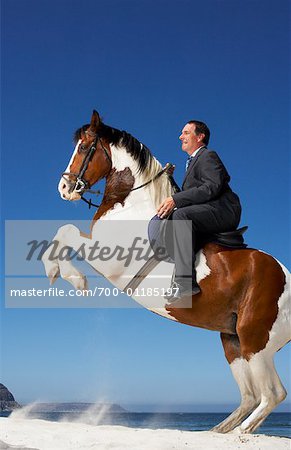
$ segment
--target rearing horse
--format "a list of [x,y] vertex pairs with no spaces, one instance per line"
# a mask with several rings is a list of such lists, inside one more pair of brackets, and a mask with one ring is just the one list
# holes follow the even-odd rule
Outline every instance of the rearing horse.
[[[286,392],[275,369],[273,360],[274,354],[291,340],[290,313],[290,276],[288,270],[270,255],[255,249],[231,249],[209,242],[198,253],[195,261],[198,282],[202,292],[195,296],[190,307],[165,307],[162,293],[155,297],[153,306],[133,294],[134,299],[156,313],[181,323],[220,332],[225,355],[241,393],[241,404],[231,415],[213,429],[219,432],[228,432],[234,429],[245,434],[254,431],[277,405],[285,399]],[[127,133],[110,127],[101,122],[98,112],[94,111],[90,123],[77,130],[75,137],[76,146],[67,168],[61,178],[59,185],[59,191],[63,199],[72,201],[79,200],[82,194],[101,179],[105,178],[106,182],[104,195],[100,206],[94,216],[90,235],[85,235],[74,225],[65,225],[59,229],[54,239],[59,242],[59,248],[67,246],[76,250],[82,245],[88,248],[94,239],[105,244],[120,243],[120,229],[108,238],[103,227],[111,221],[138,221],[140,234],[146,235],[146,229],[141,229],[156,213],[156,209],[163,199],[171,194],[172,190],[167,174],[163,172],[161,166],[144,145]],[[136,261],[128,267],[113,257],[108,261],[88,261],[91,266],[122,290],[143,265],[143,261]],[[46,273],[52,284],[60,276],[68,281],[77,289],[87,289],[86,277],[75,268],[70,260],[58,259],[50,260],[48,248],[43,257]],[[151,286],[151,276],[161,280],[159,286],[169,286],[174,265],[162,262],[142,282],[141,286]],[[163,264],[168,277],[159,277],[159,269]]]

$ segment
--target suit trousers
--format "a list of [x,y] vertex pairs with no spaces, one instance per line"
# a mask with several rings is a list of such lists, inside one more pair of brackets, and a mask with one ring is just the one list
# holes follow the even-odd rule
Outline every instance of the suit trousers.
[[210,204],[200,204],[183,207],[177,209],[173,212],[172,217],[174,247],[175,267],[176,268],[175,281],[180,284],[187,285],[191,290],[191,280],[193,280],[192,286],[196,286],[195,257],[195,246],[197,238],[197,233],[215,233],[229,231],[236,229],[239,223],[240,217],[240,210],[229,208],[224,208],[219,212]]

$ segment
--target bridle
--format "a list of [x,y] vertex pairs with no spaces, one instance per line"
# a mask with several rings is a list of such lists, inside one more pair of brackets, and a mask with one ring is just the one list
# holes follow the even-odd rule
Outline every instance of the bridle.
[[[62,173],[62,176],[69,185],[68,194],[74,191],[81,195],[86,192],[90,190],[91,187],[89,182],[84,179],[84,175],[88,167],[89,163],[92,159],[95,152],[96,152],[97,146],[99,141],[102,148],[106,156],[106,157],[110,164],[110,170],[112,165],[112,161],[110,156],[99,135],[91,133],[89,131],[84,132],[94,137],[94,140],[90,147],[88,152],[83,160],[80,168],[79,173],[65,172]],[[75,182],[71,182],[66,176],[73,176],[77,179]]]
[[[80,195],[82,200],[86,202],[89,206],[89,210],[92,206],[97,207],[101,206],[92,203],[91,199],[88,200],[82,196],[86,192],[101,194],[101,191],[91,191],[91,186],[89,182],[84,179],[84,175],[88,167],[89,163],[92,159],[97,147],[99,141],[104,152],[106,157],[110,164],[110,169],[108,173],[110,172],[112,165],[112,159],[102,141],[99,135],[91,132],[88,130],[84,132],[90,136],[94,136],[94,140],[90,147],[88,152],[83,160],[80,168],[79,173],[65,172],[62,173],[62,176],[69,185],[68,194],[74,191]],[[164,168],[163,168],[151,179],[139,186],[131,189],[130,192],[140,189],[146,186],[160,177],[163,173],[167,173],[170,179],[171,184],[175,190],[179,190],[179,188],[173,179],[171,175],[174,166],[170,163],[167,163]],[[73,176],[77,179],[75,182],[71,182],[66,176]]]

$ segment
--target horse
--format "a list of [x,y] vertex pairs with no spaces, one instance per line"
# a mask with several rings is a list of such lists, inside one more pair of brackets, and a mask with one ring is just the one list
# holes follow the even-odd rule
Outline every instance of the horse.
[[[232,249],[214,242],[207,242],[198,252],[195,263],[197,278],[201,291],[187,306],[166,305],[162,291],[155,298],[153,304],[136,295],[134,290],[130,293],[133,299],[160,316],[177,322],[220,332],[221,340],[225,355],[241,394],[240,406],[212,430],[223,433],[231,432],[250,433],[257,429],[276,406],[285,399],[287,393],[275,369],[273,357],[291,339],[290,314],[290,275],[287,269],[271,255],[253,248]],[[82,246],[87,248],[96,239],[107,244],[113,241],[117,244],[131,223],[138,223],[138,233],[145,235],[147,231],[143,224],[148,223],[155,214],[157,207],[165,197],[171,195],[173,189],[168,175],[148,148],[127,132],[118,130],[103,123],[98,113],[94,109],[90,122],[77,130],[75,134],[75,148],[65,172],[61,176],[58,188],[63,200],[78,201],[101,179],[105,179],[105,189],[101,204],[94,214],[89,235],[85,234],[72,224],[60,227],[54,238],[60,249],[64,246],[76,250]],[[134,266],[126,264],[113,255],[110,260],[86,260],[98,273],[103,275],[115,286],[122,291],[145,264],[136,258]],[[87,279],[73,264],[71,260],[60,258],[49,258],[49,248],[42,257],[48,279],[53,284],[59,276],[68,281],[77,289],[87,290]],[[141,286],[151,286],[153,278],[160,281],[160,286],[170,285],[174,265],[162,261],[159,266],[153,267],[144,275]],[[130,230],[127,237],[122,237],[126,246],[134,230]],[[161,276],[158,267],[164,265],[166,276]],[[104,230],[109,228],[114,231],[106,234]]]

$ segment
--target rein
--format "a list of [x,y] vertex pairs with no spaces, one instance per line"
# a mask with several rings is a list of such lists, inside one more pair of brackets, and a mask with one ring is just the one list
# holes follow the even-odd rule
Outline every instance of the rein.
[[[170,174],[174,167],[172,163],[167,163],[164,168],[163,168],[151,179],[139,186],[131,189],[129,192],[135,191],[144,187],[148,185],[153,182],[160,177],[163,173],[167,173],[169,177],[172,187],[176,190],[174,191],[179,191],[180,189]],[[91,199],[87,200],[82,194],[81,198],[84,202],[88,204],[88,207],[90,210],[92,206],[97,208],[101,206],[100,205],[94,204],[91,200]],[[99,195],[103,194],[99,191],[95,191],[86,190],[86,192],[90,192],[95,193]]]

